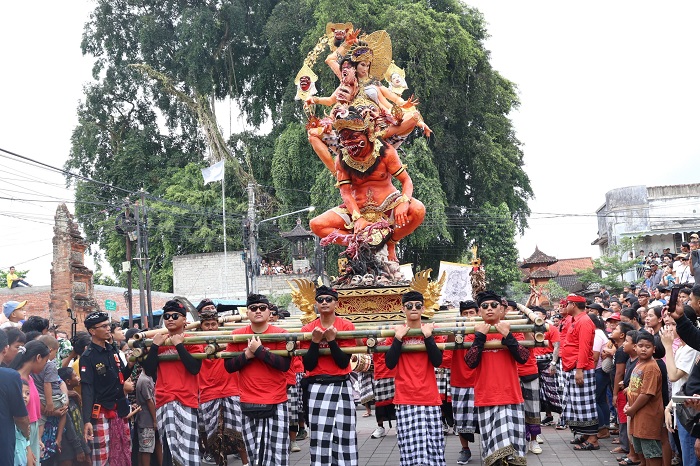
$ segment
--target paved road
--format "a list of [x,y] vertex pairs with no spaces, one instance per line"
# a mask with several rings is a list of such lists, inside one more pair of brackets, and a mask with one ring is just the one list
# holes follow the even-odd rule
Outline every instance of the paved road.
[[[527,457],[528,465],[533,466],[593,466],[598,465],[617,466],[616,457],[608,452],[615,446],[610,443],[614,437],[600,441],[601,449],[597,451],[587,452],[575,452],[569,442],[572,438],[570,431],[558,431],[551,427],[542,427],[545,442],[542,446],[543,453],[539,455],[528,453]],[[370,436],[376,426],[374,417],[368,418],[361,417],[365,407],[360,406],[358,410],[358,424],[359,466],[399,466],[399,452],[396,440],[396,432],[394,428],[388,430],[387,436],[381,439],[372,439]],[[458,437],[449,434],[446,439],[446,461],[448,466],[457,464],[457,458],[461,447]],[[303,451],[290,454],[291,466],[309,466],[308,439],[298,443]],[[469,464],[474,466],[482,464],[478,442],[472,449],[473,457]],[[241,461],[230,457],[229,466],[241,466]]]

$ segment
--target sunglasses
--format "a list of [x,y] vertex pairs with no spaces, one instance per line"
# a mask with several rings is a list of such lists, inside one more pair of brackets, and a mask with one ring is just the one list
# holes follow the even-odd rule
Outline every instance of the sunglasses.
[[335,298],[328,296],[324,297],[318,297],[315,299],[317,303],[330,303],[335,300],[333,299]]
[[248,310],[252,312],[257,312],[258,310],[262,312],[266,311],[268,308],[268,306],[264,304],[256,306],[257,305],[252,305],[248,307]]
[[488,303],[483,303],[479,306],[484,310],[489,308],[489,305],[492,309],[496,309],[500,304],[500,303],[493,301]]
[[415,308],[416,310],[420,310],[423,308],[423,304],[421,303],[415,303],[415,304],[408,302],[410,303],[405,303],[404,306],[407,310],[412,310]]
[[181,314],[179,313],[164,313],[163,315],[163,319],[166,320],[178,320],[181,316]]

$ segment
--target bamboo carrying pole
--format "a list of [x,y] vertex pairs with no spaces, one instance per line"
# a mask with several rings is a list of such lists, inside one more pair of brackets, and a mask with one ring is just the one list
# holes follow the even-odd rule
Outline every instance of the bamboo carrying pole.
[[[373,348],[369,348],[365,346],[355,346],[353,347],[341,347],[342,351],[349,354],[365,354],[373,352],[387,353],[391,346],[378,346]],[[206,353],[190,353],[196,359],[231,359],[244,353],[242,352],[229,352],[221,351],[210,354]],[[438,348],[443,351],[467,348],[472,347],[472,342],[464,342],[463,344],[447,343],[437,343]],[[309,350],[294,349],[290,351],[284,350],[269,350],[270,353],[282,356],[303,356]],[[402,352],[421,352],[425,351],[425,345],[402,345]],[[541,342],[529,341],[519,341],[522,346],[529,348],[548,345],[549,341],[545,340]],[[179,360],[179,355],[175,354],[163,354],[158,356],[159,361],[168,361]],[[496,341],[485,342],[484,349],[501,349],[505,347]],[[330,355],[330,350],[326,348],[319,349],[319,354],[324,355]],[[129,360],[134,361],[139,358],[133,355]]]
[[[134,340],[140,340],[149,339],[158,334],[168,333],[168,328],[160,328],[158,329],[144,331],[136,333],[133,337]],[[219,325],[225,325],[226,323],[237,322],[241,322],[248,319],[241,315],[231,315],[218,318]],[[201,323],[200,321],[190,323],[185,326],[185,330],[195,330],[199,328]],[[242,324],[244,326],[248,324]]]

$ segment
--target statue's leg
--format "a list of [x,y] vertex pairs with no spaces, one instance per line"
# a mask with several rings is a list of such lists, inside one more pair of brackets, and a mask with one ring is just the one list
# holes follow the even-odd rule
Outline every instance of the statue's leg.
[[395,241],[398,241],[412,233],[423,222],[425,215],[425,206],[418,199],[412,198],[407,214],[408,223],[400,228],[395,228],[391,238]]
[[[334,232],[338,232],[342,234],[348,234],[352,232],[346,229],[345,228],[345,221],[335,212],[331,209],[318,216],[313,218],[309,223],[311,231],[320,238],[324,238]],[[341,244],[340,240],[336,241],[336,243]]]

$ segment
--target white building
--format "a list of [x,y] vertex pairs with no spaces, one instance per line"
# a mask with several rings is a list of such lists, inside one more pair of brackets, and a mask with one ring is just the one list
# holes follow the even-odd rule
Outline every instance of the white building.
[[691,234],[700,232],[700,183],[692,184],[648,187],[643,185],[626,187],[612,190],[606,193],[606,202],[597,210],[598,224],[598,237],[591,244],[600,246],[601,254],[605,254],[609,246],[619,244],[621,237],[637,237],[641,240],[636,251],[628,251],[625,256],[632,252],[637,256],[640,249],[649,252],[661,252],[665,248],[670,248],[673,253],[680,252],[681,242],[688,241]]

